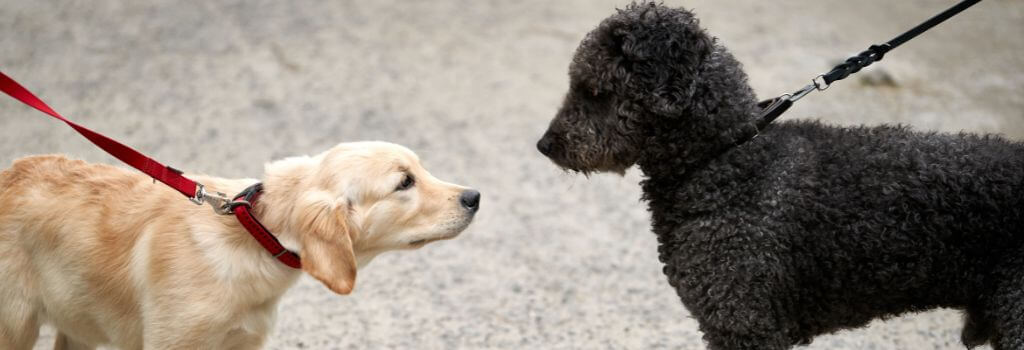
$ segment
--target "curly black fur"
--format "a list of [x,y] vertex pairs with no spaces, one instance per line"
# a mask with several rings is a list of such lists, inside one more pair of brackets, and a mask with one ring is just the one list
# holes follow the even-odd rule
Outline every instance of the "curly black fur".
[[993,136],[915,132],[900,126],[842,128],[814,122],[779,122],[760,132],[759,137],[732,149],[728,146],[750,128],[757,112],[756,99],[738,62],[702,29],[691,12],[648,3],[632,4],[604,21],[583,40],[570,67],[571,87],[561,108],[537,148],[563,168],[584,172],[623,170],[637,163],[645,174],[643,186],[667,279],[698,322],[710,349],[785,349],[810,342],[815,335],[863,326],[874,319],[940,307],[963,308],[966,320],[962,341],[969,347],[991,342],[996,349],[1024,349],[1024,169],[1024,145]]

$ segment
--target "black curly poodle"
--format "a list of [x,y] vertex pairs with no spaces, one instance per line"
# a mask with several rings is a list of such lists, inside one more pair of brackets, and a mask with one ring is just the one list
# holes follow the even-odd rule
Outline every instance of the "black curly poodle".
[[[838,127],[803,121],[778,122],[756,131],[757,100],[738,61],[701,28],[691,12],[650,3],[632,4],[604,21],[582,41],[570,67],[571,87],[559,112],[538,144],[538,149],[560,167],[586,173],[598,171],[622,172],[637,163],[645,176],[642,186],[650,209],[665,275],[698,322],[710,349],[785,349],[810,342],[816,335],[867,325],[873,319],[941,307],[964,309],[966,322],[961,341],[970,348],[990,341],[996,349],[1024,349],[1024,145],[993,136],[915,132],[900,126]],[[734,147],[752,130],[760,136]]]

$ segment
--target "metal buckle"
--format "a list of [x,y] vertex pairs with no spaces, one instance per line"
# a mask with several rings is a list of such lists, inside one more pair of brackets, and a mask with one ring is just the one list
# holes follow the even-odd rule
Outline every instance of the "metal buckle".
[[252,208],[252,204],[247,200],[234,200],[230,202],[229,202],[225,205],[226,209],[229,213],[233,213],[236,208],[240,206],[243,206],[250,209]]
[[[189,200],[198,205],[202,205],[204,203],[205,195],[205,186],[201,184],[196,183],[195,197],[190,197]],[[155,177],[154,180],[155,183]]]
[[197,183],[196,193],[195,197],[189,198],[194,204],[201,205],[204,203],[210,204],[213,209],[217,214],[224,215],[228,215],[232,213],[228,205],[230,201],[224,193],[214,191],[212,192],[207,192],[204,185]]
[[829,85],[825,80],[824,75],[820,75],[812,79],[812,80],[814,87],[819,91],[823,91],[830,87],[830,83]]

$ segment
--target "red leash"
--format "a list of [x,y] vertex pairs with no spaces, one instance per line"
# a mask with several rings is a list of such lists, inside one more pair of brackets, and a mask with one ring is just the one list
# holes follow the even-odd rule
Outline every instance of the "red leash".
[[146,156],[135,150],[105,136],[77,124],[60,115],[37,97],[8,76],[0,72],[0,90],[27,105],[64,122],[102,149],[118,159],[176,190],[194,201],[201,200],[197,196],[200,187],[197,183],[181,175],[179,171],[164,165]]
[[[240,222],[261,245],[277,259],[288,266],[297,269],[301,267],[299,256],[283,247],[277,239],[260,223],[251,214],[249,210],[258,197],[261,187],[254,186],[235,197],[235,202],[230,201],[224,194],[218,192],[210,193],[205,190],[203,185],[183,176],[180,171],[160,163],[125,145],[66,119],[25,88],[0,71],[0,90],[27,105],[64,122],[99,147],[118,159],[183,194],[196,204],[209,203],[219,215],[235,214]],[[245,197],[242,203],[237,199]]]

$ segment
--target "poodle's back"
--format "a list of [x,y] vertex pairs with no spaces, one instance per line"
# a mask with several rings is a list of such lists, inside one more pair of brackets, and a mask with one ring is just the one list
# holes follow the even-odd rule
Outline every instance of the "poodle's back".
[[789,313],[781,316],[791,324],[782,326],[797,340],[843,328],[862,326],[877,317],[938,307],[966,308],[984,303],[979,298],[997,287],[989,276],[1003,264],[1011,264],[1024,250],[1024,156],[1024,146],[993,136],[915,132],[900,126],[839,128],[812,122],[781,122],[760,137],[721,156],[706,167],[689,175],[680,168],[677,177],[651,178],[644,182],[670,283],[693,305],[707,298],[699,294],[721,281],[697,276],[732,273],[722,279],[774,284],[766,298]]

